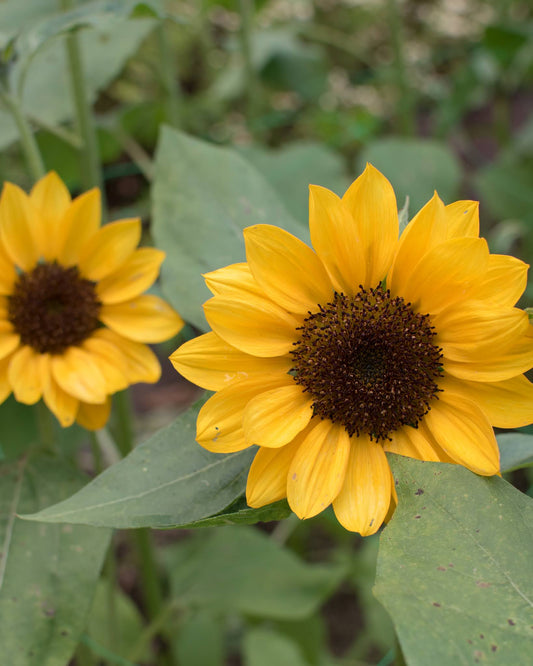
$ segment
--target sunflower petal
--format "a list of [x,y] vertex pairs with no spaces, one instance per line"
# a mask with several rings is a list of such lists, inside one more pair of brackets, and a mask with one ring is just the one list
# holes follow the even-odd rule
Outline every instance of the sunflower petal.
[[393,453],[424,461],[439,462],[441,459],[421,428],[414,428],[410,426],[404,426],[391,434],[392,441],[385,442],[384,449],[387,452]]
[[203,274],[208,289],[215,295],[223,295],[228,296],[233,295],[242,297],[244,292],[249,292],[256,295],[264,296],[264,293],[254,278],[247,263],[243,262],[233,264],[217,270]]
[[333,503],[335,514],[340,523],[348,530],[358,532],[363,536],[371,535],[378,531],[388,513],[391,501],[392,489],[392,477],[383,447],[378,443],[371,441],[367,436],[351,437],[351,449],[344,482],[342,489]]
[[236,382],[219,391],[206,402],[200,410],[197,421],[197,430],[196,439],[205,448],[211,451],[225,453],[237,451],[247,448],[249,444],[245,440],[243,428],[243,419],[245,407],[252,398],[261,393],[284,385],[286,379],[277,375],[263,375],[250,379]]
[[40,354],[28,346],[23,346],[12,355],[8,368],[8,379],[13,391],[16,400],[25,404],[35,404],[41,398],[45,381],[45,360],[47,357]]
[[447,222],[447,238],[464,237],[479,237],[479,205],[478,201],[462,200],[450,204],[445,207],[446,218]]
[[424,418],[426,425],[439,444],[456,462],[481,475],[493,475],[499,473],[499,452],[493,430],[487,418],[478,405],[460,395],[445,390],[438,401],[434,401],[430,410]]
[[76,417],[77,423],[88,430],[95,431],[103,428],[108,421],[111,409],[111,399],[107,398],[102,404],[90,404],[81,402]]
[[242,298],[216,296],[207,301],[204,305],[205,316],[213,331],[229,344],[246,353],[261,357],[269,357],[285,355],[291,350],[293,343],[297,338],[297,329],[301,322],[294,316],[288,313],[268,299],[249,294]]
[[290,465],[301,442],[301,437],[280,448],[259,448],[249,470],[246,491],[246,500],[249,507],[258,508],[287,497],[287,478]]
[[35,225],[40,220],[38,212],[23,190],[11,183],[5,181],[0,200],[0,238],[10,259],[23,270],[27,271],[34,267],[39,258],[39,249],[36,242],[35,233]]
[[74,422],[78,409],[79,403],[78,399],[63,390],[54,379],[49,369],[43,392],[43,398],[46,405],[55,416],[63,427],[70,427]]
[[302,387],[296,384],[291,377],[287,376],[288,385],[263,392],[250,400],[244,411],[243,427],[246,441],[251,445],[276,448],[285,445],[307,426],[313,415],[313,399],[307,394],[302,392]]
[[304,437],[290,465],[287,483],[287,500],[292,510],[302,519],[313,517],[328,507],[337,496],[343,485],[350,452],[350,439],[344,427],[332,423],[328,420],[317,420]]
[[17,274],[14,263],[8,255],[1,240],[1,233],[0,236],[0,295],[11,295],[13,292],[14,286],[17,279]]
[[101,280],[120,268],[133,253],[141,238],[141,222],[139,218],[131,218],[118,221],[107,224],[101,228],[90,238],[80,254],[79,266],[82,276],[94,281]]
[[104,304],[101,309],[99,317],[104,324],[124,337],[140,342],[152,343],[164,341],[177,334],[183,326],[184,322],[175,310],[164,300],[154,295],[145,294],[124,303]]
[[514,306],[526,288],[527,282],[528,265],[516,258],[511,256],[490,254],[487,270],[484,276],[473,284],[469,291],[468,297],[477,300],[485,300],[496,306]]
[[282,229],[271,225],[261,224],[249,227],[244,230],[244,235],[248,264],[254,277],[267,296],[290,312],[304,314],[317,309],[317,304],[329,302],[334,294],[323,265],[311,248],[294,236]]
[[8,370],[11,359],[11,357],[7,357],[0,360],[0,404],[2,404],[12,392],[12,387],[8,377]]
[[274,373],[287,374],[293,365],[289,356],[284,356],[264,359],[253,356],[240,351],[225,342],[212,331],[184,343],[169,357],[171,362],[176,370],[190,381],[208,390],[218,391],[236,380],[245,379],[251,375],[259,373]]
[[58,231],[61,238],[60,228],[63,222],[63,218],[71,203],[70,193],[63,182],[55,172],[51,171],[34,185],[29,196],[30,200],[39,212],[40,222],[36,227],[35,232],[38,247],[43,258],[48,261],[53,260],[56,254]]
[[93,403],[103,403],[106,399],[106,381],[97,364],[89,353],[78,347],[71,347],[62,354],[53,356],[51,360],[51,369],[53,377],[64,391],[83,402]]
[[124,370],[128,384],[132,384],[140,382],[151,383],[157,382],[161,376],[161,366],[157,357],[154,353],[147,345],[127,339],[111,330],[106,328],[101,328],[94,332],[94,337],[103,339],[111,343],[115,350],[116,355],[122,358],[125,365]]
[[376,169],[368,163],[365,170],[352,184],[344,195],[342,200],[352,215],[362,242],[366,266],[365,287],[374,287],[385,277],[390,268],[397,246],[399,230],[398,210],[394,191],[389,181]]
[[98,282],[96,286],[97,295],[102,303],[110,304],[117,303],[132,299],[138,296],[151,286],[157,278],[165,253],[158,249],[145,247],[137,250],[116,270]]
[[323,187],[311,185],[309,189],[309,222],[312,245],[325,268],[329,276],[333,287],[337,292],[349,295],[357,292],[365,280],[365,263],[364,248],[355,223],[351,214],[338,196],[329,190]]
[[16,333],[14,331],[13,327],[10,322],[4,320],[0,320],[0,359],[3,359],[13,352],[20,344],[20,336]]
[[533,422],[533,385],[523,374],[503,381],[489,383],[458,380],[449,376],[445,380],[445,386],[452,392],[459,395],[477,404],[487,417],[492,426],[503,428],[515,428],[528,425]]
[[101,221],[101,196],[99,188],[93,188],[74,199],[68,208],[58,229],[56,235],[55,247],[57,248],[56,255],[57,260],[64,266],[69,266],[77,264],[89,241],[98,231]]
[[124,389],[128,387],[126,362],[124,358],[121,354],[117,354],[117,347],[111,342],[96,336],[93,336],[86,339],[80,347],[90,354],[92,359],[97,365],[106,382],[106,386],[105,390],[106,394],[111,394]]

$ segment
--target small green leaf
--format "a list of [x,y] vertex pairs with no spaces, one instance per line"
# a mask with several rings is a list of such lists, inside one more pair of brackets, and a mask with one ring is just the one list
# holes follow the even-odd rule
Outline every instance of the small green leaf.
[[244,666],[271,666],[274,664],[277,666],[307,666],[308,662],[304,658],[298,646],[292,640],[280,633],[271,629],[260,627],[249,630],[245,635],[243,645]]
[[182,526],[187,528],[202,527],[209,527],[234,524],[253,524],[260,522],[278,521],[286,518],[291,514],[291,510],[285,499],[257,509],[249,508],[244,498],[240,497],[223,511],[213,516],[196,521]]
[[205,285],[201,274],[245,259],[242,229],[250,225],[262,223],[276,224],[299,236],[306,236],[306,229],[292,218],[269,185],[255,169],[234,151],[206,143],[169,128],[163,128],[157,150],[153,190],[153,233],[157,245],[167,253],[162,272],[163,286],[166,296],[178,310],[185,320],[204,330],[207,326],[201,306],[211,295]]
[[397,480],[398,508],[390,523],[381,536],[375,594],[392,616],[407,663],[412,666],[488,663],[503,666],[528,663],[533,650],[533,571],[531,565],[533,546],[533,501],[499,477],[481,477],[460,466],[416,461],[400,456],[390,456],[391,467]]
[[180,547],[168,555],[168,563],[171,574],[172,592],[181,605],[208,608],[213,612],[229,613],[236,612],[257,617],[281,619],[300,619],[311,615],[336,587],[344,575],[344,567],[337,565],[311,565],[299,560],[293,553],[285,549],[257,529],[244,526],[217,528],[210,534],[199,532],[197,537],[185,544],[186,548]]
[[39,524],[20,520],[15,514],[36,511],[49,504],[59,501],[79,488],[86,477],[58,459],[43,456],[27,459],[1,467],[0,506],[0,645],[0,663],[21,666],[54,666],[68,663],[84,627],[92,599],[92,595],[110,539],[110,531],[89,527]]
[[508,472],[533,465],[533,435],[514,432],[515,433],[504,433],[497,435],[497,440],[500,451],[500,466],[502,472]]
[[44,522],[76,523],[121,528],[148,527],[158,528],[178,526],[198,521],[221,511],[243,493],[248,469],[255,451],[251,449],[225,455],[208,452],[195,442],[195,424],[198,408],[185,412],[171,425],[159,431],[125,458],[105,471],[73,496],[36,514],[24,516],[24,518]]

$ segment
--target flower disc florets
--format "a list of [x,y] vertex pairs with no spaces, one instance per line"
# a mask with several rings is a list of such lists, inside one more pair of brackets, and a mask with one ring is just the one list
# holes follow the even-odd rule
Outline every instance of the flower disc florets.
[[392,298],[389,291],[379,287],[367,290],[362,288],[354,297],[336,293],[333,300],[305,319],[300,337],[291,353],[294,360],[294,378],[314,399],[313,406],[314,414],[344,426],[350,435],[365,433],[377,441],[391,438],[388,436],[403,425],[416,426],[429,409],[439,390],[438,379],[441,375],[441,351],[434,343],[435,332],[427,316],[417,313],[400,297]]
[[20,274],[9,299],[8,314],[9,319],[20,336],[22,343],[30,346],[40,353],[59,354],[69,347],[79,345],[98,327],[98,316],[101,305],[96,294],[95,283],[80,276],[78,268],[74,266],[66,268],[55,262],[38,264],[32,271]]

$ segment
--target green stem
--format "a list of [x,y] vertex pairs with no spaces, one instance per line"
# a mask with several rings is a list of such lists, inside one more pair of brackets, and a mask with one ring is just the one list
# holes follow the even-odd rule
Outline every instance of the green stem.
[[21,145],[27,164],[28,169],[33,179],[38,180],[45,175],[45,168],[39,148],[33,132],[20,106],[20,101],[6,92],[2,92],[0,98],[11,114],[17,126]]
[[132,422],[132,411],[128,389],[114,394],[114,402],[116,421],[116,427],[114,431],[114,438],[122,457],[126,456],[134,449]]
[[245,72],[245,85],[246,113],[249,130],[252,130],[253,122],[255,115],[258,85],[252,58],[252,20],[254,12],[254,0],[239,0],[241,19],[241,46]]
[[99,443],[96,436],[96,433],[91,431],[89,434],[90,436],[90,441],[95,471],[98,476],[103,470],[103,464],[102,453],[100,449]]
[[171,125],[177,128],[180,126],[180,101],[178,77],[175,65],[174,53],[170,47],[167,31],[167,24],[162,20],[157,29],[157,42],[159,53],[159,61],[160,65],[161,81],[164,93],[165,109],[166,121]]
[[397,0],[387,0],[387,7],[392,40],[392,45],[394,54],[394,58],[399,96],[398,110],[401,130],[404,135],[412,136],[415,132],[414,105],[413,94],[408,82],[406,65],[405,60],[405,42],[400,12],[398,7]]
[[[81,50],[79,44],[77,32],[71,32],[66,35],[66,49],[73,99],[79,131],[83,141],[81,160],[81,167],[84,189],[95,187],[102,189],[102,180],[96,131],[92,110],[87,94]],[[62,10],[70,10],[74,5],[73,0],[60,0]]]
[[40,443],[46,450],[55,455],[57,450],[54,425],[52,413],[42,400],[37,405],[37,415],[38,427],[40,438]]
[[155,636],[163,631],[168,623],[172,621],[173,628],[175,628],[175,623],[173,616],[179,610],[174,601],[170,601],[162,608],[158,616],[143,630],[138,639],[127,656],[128,660],[137,663],[142,658],[151,642]]

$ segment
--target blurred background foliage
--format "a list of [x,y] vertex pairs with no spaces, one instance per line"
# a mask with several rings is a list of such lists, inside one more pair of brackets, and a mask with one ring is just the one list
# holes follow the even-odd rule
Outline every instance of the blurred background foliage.
[[[514,254],[531,263],[533,256],[533,8],[528,0],[273,0],[177,0],[128,2],[77,2],[88,93],[93,101],[106,194],[112,218],[141,215],[150,234],[150,187],[154,171],[152,160],[163,123],[213,143],[234,147],[265,176],[295,219],[307,219],[307,183],[318,183],[341,193],[368,160],[381,169],[394,185],[401,208],[409,194],[410,217],[437,190],[447,204],[460,197],[481,200],[482,231],[494,252]],[[162,635],[179,663],[188,666],[268,666],[394,664],[395,638],[389,618],[372,596],[378,539],[361,539],[346,533],[328,512],[311,522],[286,521],[261,527],[273,537],[262,543],[263,534],[250,527],[156,533],[171,603],[166,610],[180,626],[176,633]],[[0,2],[0,40],[3,84],[15,94],[34,129],[47,169],[56,169],[75,194],[84,188],[64,59],[63,29],[45,22],[61,4],[53,0]],[[109,563],[95,599],[91,619],[74,663],[129,664],[165,664],[164,651],[146,628],[134,553],[127,532],[115,535],[118,572]],[[136,393],[139,438],[152,431],[198,394],[168,371],[167,385]],[[0,111],[0,177],[28,187],[32,184],[18,146],[16,127],[5,108]],[[215,594],[225,579],[219,565],[227,557],[239,566],[257,565],[256,578],[268,567],[293,574],[251,591],[234,583]],[[119,595],[113,603],[121,628],[120,638],[108,636],[109,586]],[[523,491],[531,487],[523,471],[513,478]],[[250,594],[260,606],[250,611]],[[531,289],[522,303],[531,306]],[[206,583],[205,571],[215,572]]]

